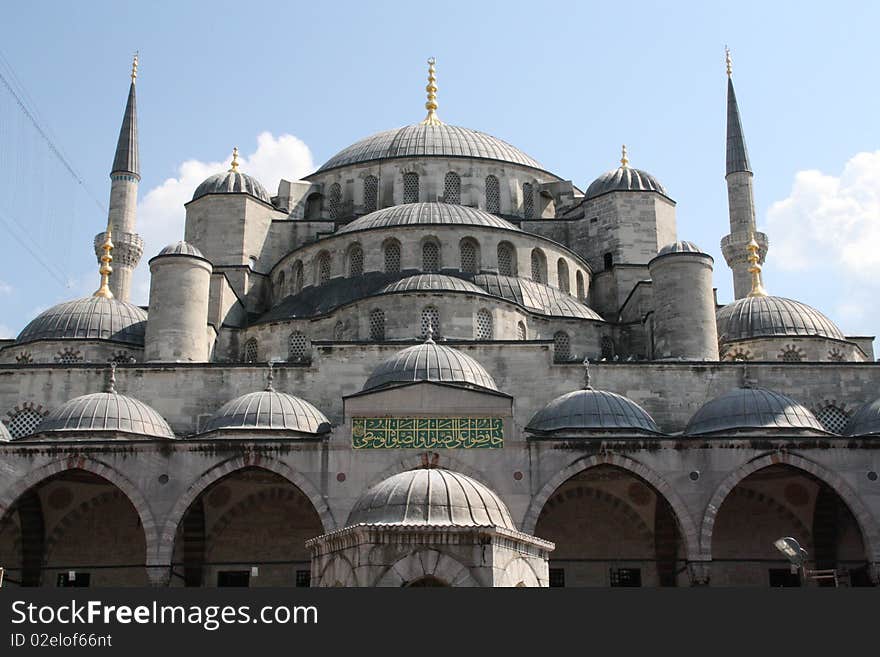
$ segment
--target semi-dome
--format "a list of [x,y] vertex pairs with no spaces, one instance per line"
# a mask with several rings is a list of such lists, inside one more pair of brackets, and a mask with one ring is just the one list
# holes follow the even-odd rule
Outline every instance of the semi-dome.
[[362,494],[353,507],[346,524],[350,526],[361,524],[448,526],[470,527],[496,526],[511,530],[516,530],[509,511],[503,501],[492,490],[471,478],[459,473],[441,469],[420,469],[403,472],[389,477]]
[[540,314],[555,317],[568,317],[599,321],[604,321],[598,313],[571,295],[551,286],[524,278],[487,273],[474,276],[474,283],[490,294],[503,298]]
[[97,431],[110,431],[127,433],[150,437],[171,439],[175,437],[169,425],[160,414],[146,404],[136,399],[119,394],[114,391],[93,393],[74,398],[47,415],[35,429],[34,434],[57,432],[79,433]]
[[380,228],[431,225],[460,225],[479,226],[519,231],[514,225],[497,216],[481,210],[459,205],[435,202],[405,204],[382,209],[363,216],[340,228],[336,234]]
[[369,377],[363,387],[364,392],[392,384],[427,381],[463,385],[498,391],[497,384],[481,364],[471,357],[453,348],[436,344],[431,339],[424,343],[405,348],[378,366]]
[[854,436],[880,434],[880,397],[862,406],[853,416],[850,420],[844,432],[846,436]]
[[232,170],[208,176],[196,189],[192,199],[194,201],[204,196],[211,194],[240,193],[248,194],[266,203],[271,204],[270,196],[261,183],[255,178],[247,174]]
[[658,252],[658,256],[674,253],[696,253],[702,254],[706,253],[694,243],[689,241],[681,240],[663,246]]
[[6,426],[3,422],[0,422],[0,442],[7,442],[12,440],[11,434]]
[[40,314],[25,327],[18,336],[16,342],[23,343],[38,340],[88,339],[103,339],[143,346],[144,340],[147,312],[135,305],[116,299],[97,296],[92,296],[61,303],[52,307]]
[[190,256],[204,258],[204,256],[200,250],[191,244],[185,241],[179,241],[169,245],[160,250],[156,257],[168,255],[177,255]]
[[817,431],[823,433],[827,433],[817,419],[806,407],[784,395],[767,389],[752,387],[734,389],[706,403],[693,415],[684,432],[685,435],[700,435],[739,430],[775,430],[783,432]]
[[843,333],[827,317],[817,310],[805,304],[786,298],[771,296],[753,296],[739,299],[721,308],[716,315],[719,340],[723,342],[752,338],[782,336],[809,336],[845,340]]
[[487,134],[466,128],[444,124],[427,125],[419,123],[381,132],[363,139],[340,151],[319,168],[316,173],[344,166],[385,159],[417,157],[453,157],[486,159],[510,163],[543,170],[539,163],[507,142]]
[[330,423],[326,416],[309,402],[289,394],[272,390],[246,393],[226,403],[210,418],[203,431],[222,430],[282,430],[314,434],[322,434],[330,431]]
[[569,430],[588,430],[600,432],[647,433],[656,434],[660,432],[652,417],[638,404],[624,396],[612,392],[588,388],[567,393],[554,399],[534,415],[526,427],[527,432],[545,433]]
[[589,186],[585,194],[585,199],[591,199],[610,192],[649,191],[657,192],[668,197],[665,189],[654,176],[642,170],[629,167],[625,149],[620,167],[606,172],[594,180]]
[[379,292],[384,293],[426,291],[447,291],[486,294],[485,290],[471,282],[454,276],[435,274],[419,274],[410,276],[385,286]]

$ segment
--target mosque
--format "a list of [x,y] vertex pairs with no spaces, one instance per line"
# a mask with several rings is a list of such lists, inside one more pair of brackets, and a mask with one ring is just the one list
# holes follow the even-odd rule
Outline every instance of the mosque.
[[[619,165],[581,188],[499,138],[440,120],[434,60],[429,60],[425,119],[348,145],[307,177],[268,190],[237,162],[201,182],[186,205],[185,234],[141,264],[143,241],[136,231],[139,166],[135,63],[112,169],[108,227],[94,238],[101,282],[94,295],[61,303],[36,316],[13,340],[0,341],[0,557],[4,586],[482,586],[820,586],[815,571],[832,572],[839,586],[877,586],[880,575],[880,366],[874,361],[873,337],[847,335],[818,310],[766,290],[760,272],[771,242],[755,225],[753,177],[728,58],[726,179],[729,195],[729,231],[720,241],[736,299],[719,303],[713,290],[714,259],[676,232],[676,202],[658,178],[631,165],[625,147]],[[129,302],[132,271],[149,266],[151,283],[148,308]],[[806,569],[793,569],[773,542],[791,536],[807,551]]]

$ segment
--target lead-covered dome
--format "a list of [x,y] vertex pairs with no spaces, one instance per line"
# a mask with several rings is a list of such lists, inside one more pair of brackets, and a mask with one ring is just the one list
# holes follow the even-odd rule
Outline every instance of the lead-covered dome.
[[170,255],[180,255],[204,258],[204,256],[200,250],[191,244],[185,241],[179,241],[175,243],[170,244],[160,250],[156,257]]
[[844,433],[848,436],[854,436],[880,434],[880,397],[864,405],[853,415],[846,428]]
[[624,396],[612,392],[587,388],[562,395],[554,399],[534,415],[527,425],[526,430],[535,433],[548,433],[562,431],[584,431],[636,433],[656,434],[660,432],[653,419],[640,405]]
[[247,174],[231,170],[226,172],[218,173],[210,176],[197,187],[192,198],[193,201],[210,194],[243,193],[253,196],[259,200],[271,205],[271,200],[267,191],[257,179]]
[[839,340],[845,340],[843,333],[827,317],[817,310],[803,303],[786,298],[771,296],[756,296],[739,299],[721,308],[716,315],[719,340],[723,342],[752,338],[782,336],[803,336],[822,337]]
[[292,395],[272,390],[247,393],[226,403],[211,417],[204,428],[205,432],[216,430],[282,430],[313,434],[321,434],[329,432],[331,427],[330,422],[324,414],[309,402]]
[[658,256],[674,253],[692,253],[702,254],[706,253],[693,242],[682,240],[680,240],[663,246],[658,252]]
[[784,395],[771,390],[756,388],[736,388],[706,403],[693,415],[684,432],[685,435],[700,435],[739,430],[777,430],[783,432],[792,432],[814,431],[828,433],[815,417],[806,407]]
[[376,389],[387,385],[425,381],[454,384],[498,391],[497,384],[481,364],[471,357],[453,348],[436,344],[431,339],[424,343],[405,348],[378,366],[369,377],[363,387],[364,391]]
[[519,231],[514,225],[497,216],[478,209],[459,205],[435,202],[405,204],[382,209],[363,216],[340,228],[336,234],[380,228],[432,225],[460,225],[479,226]]
[[315,172],[318,173],[344,166],[385,159],[415,157],[456,157],[494,160],[544,170],[538,162],[505,141],[484,133],[466,128],[444,124],[430,125],[420,123],[377,133],[359,141],[338,152]]
[[657,192],[663,195],[668,196],[664,187],[654,176],[642,170],[629,167],[627,163],[621,166],[606,172],[594,180],[587,189],[584,199],[592,199],[607,193],[620,191],[629,192],[641,191],[650,192]]
[[418,469],[404,472],[391,476],[368,490],[357,500],[348,518],[347,525],[369,524],[477,527],[494,526],[512,530],[517,530],[506,505],[492,490],[471,478],[459,473],[440,469]]
[[59,432],[64,433],[77,433],[101,431],[120,432],[150,437],[171,439],[175,437],[169,425],[159,413],[146,404],[136,399],[122,395],[114,391],[89,394],[74,398],[47,415],[36,428],[33,433],[38,434]]
[[488,294],[485,290],[467,280],[452,276],[436,274],[419,274],[410,276],[385,286],[379,292],[383,293],[429,291],[447,291],[484,294]]
[[142,346],[144,342],[147,312],[135,305],[120,300],[92,296],[58,304],[41,313],[24,328],[16,339],[17,344],[39,340],[88,339],[109,340]]

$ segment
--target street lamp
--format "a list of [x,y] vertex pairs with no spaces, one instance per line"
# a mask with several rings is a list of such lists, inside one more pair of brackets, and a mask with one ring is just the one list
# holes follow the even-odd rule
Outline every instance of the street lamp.
[[802,579],[827,580],[833,580],[835,588],[838,586],[838,578],[836,569],[830,569],[810,570],[806,568],[807,551],[801,547],[798,541],[791,537],[783,537],[776,540],[773,544],[790,561],[792,573],[801,573]]

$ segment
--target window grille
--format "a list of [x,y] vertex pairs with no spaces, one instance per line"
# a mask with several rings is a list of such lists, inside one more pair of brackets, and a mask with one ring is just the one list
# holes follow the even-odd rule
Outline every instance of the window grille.
[[334,340],[339,341],[343,339],[344,333],[344,325],[342,321],[338,321],[335,325],[334,330]]
[[542,283],[546,283],[547,279],[546,274],[546,260],[542,252],[538,249],[534,249],[531,254],[531,259],[532,279],[537,282]]
[[482,309],[477,312],[476,319],[476,339],[481,340],[491,340],[493,337],[493,325],[491,313],[487,309]]
[[523,195],[523,208],[524,218],[529,219],[534,218],[534,201],[533,186],[529,183],[524,183],[522,187]]
[[378,180],[375,176],[369,175],[364,180],[364,209],[365,213],[368,213],[376,211],[378,206]]
[[444,193],[443,202],[451,204],[461,204],[461,194],[460,192],[461,184],[459,175],[453,172],[448,172],[445,177],[444,184]]
[[349,277],[355,277],[363,275],[363,268],[364,256],[363,249],[358,245],[354,245],[349,252]]
[[258,362],[258,341],[254,338],[247,340],[244,347],[244,358],[245,362],[250,363]]
[[332,219],[336,220],[340,218],[341,212],[341,200],[342,196],[341,191],[341,186],[337,183],[333,183],[330,187],[328,198],[328,202],[331,220]]
[[842,434],[844,430],[849,422],[849,416],[841,409],[833,405],[828,405],[816,412],[815,416],[825,429],[833,433]]
[[559,331],[554,334],[554,362],[565,362],[571,360],[571,347],[569,334]]
[[486,211],[491,213],[498,214],[500,213],[500,190],[498,178],[493,175],[488,175],[485,181]]
[[477,254],[477,245],[473,242],[469,240],[465,240],[461,242],[460,248],[461,268],[462,272],[471,273],[479,273],[479,266]]
[[613,340],[608,336],[603,336],[601,340],[601,358],[608,360],[612,360],[615,354],[615,350]]
[[557,263],[557,270],[558,286],[561,291],[567,294],[570,290],[569,272],[567,264],[564,259],[560,258]]
[[12,438],[19,438],[32,433],[43,419],[44,415],[35,409],[29,408],[24,408],[14,412],[6,421],[6,425]]
[[498,269],[500,275],[509,276],[515,276],[515,257],[513,247],[507,243],[500,243],[497,248]]
[[784,362],[799,362],[803,360],[803,354],[796,347],[790,347],[782,351],[780,355],[780,359]]
[[440,329],[440,321],[439,312],[437,308],[433,306],[427,306],[422,310],[421,321],[421,329],[423,337],[427,337],[429,326],[435,338],[439,335]]
[[323,252],[318,257],[318,284],[324,284],[329,281],[331,274],[331,263],[329,253]]
[[291,362],[301,362],[306,360],[308,349],[308,340],[305,334],[299,331],[294,331],[289,335],[288,344],[288,360]]
[[295,577],[295,587],[311,587],[310,570],[297,570]]
[[525,325],[521,320],[517,325],[517,335],[519,340],[527,340],[527,330]]
[[423,244],[422,252],[423,262],[423,271],[428,272],[437,272],[440,268],[440,261],[439,246],[437,242],[432,241],[428,241]]
[[385,265],[385,273],[396,273],[400,272],[401,266],[401,258],[400,245],[398,241],[393,241],[386,244],[384,253]]
[[55,359],[59,364],[71,364],[81,362],[83,361],[83,357],[80,351],[71,349],[66,349],[63,351],[58,353]]
[[124,351],[119,351],[113,355],[110,361],[119,364],[132,363],[136,361],[135,357],[129,353]]
[[379,309],[374,309],[369,313],[370,335],[370,339],[374,341],[385,341],[385,314],[383,310]]
[[404,204],[419,202],[420,193],[419,192],[419,176],[415,173],[405,173],[403,177],[403,184],[404,188],[403,199]]

